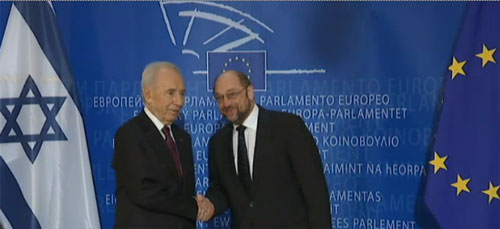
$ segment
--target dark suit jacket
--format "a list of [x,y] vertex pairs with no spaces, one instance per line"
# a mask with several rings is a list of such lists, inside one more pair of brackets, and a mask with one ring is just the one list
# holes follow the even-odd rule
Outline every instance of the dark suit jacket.
[[259,106],[259,112],[253,170],[253,183],[251,193],[251,197],[246,194],[238,178],[235,167],[232,144],[232,123],[219,130],[209,141],[210,186],[206,196],[215,204],[216,214],[220,214],[230,207],[233,213],[233,228],[309,228],[313,229],[322,228],[332,228],[328,190],[322,168],[322,164],[318,149],[311,134],[300,117],[291,114],[266,110]]
[[193,197],[195,195],[193,158],[191,140],[190,136],[177,126],[173,125],[171,127],[177,146],[183,170],[183,180],[178,176],[173,157],[168,148],[167,144],[154,124],[144,112],[132,119],[119,128],[115,137],[115,149],[113,161],[113,166],[116,172],[117,184],[116,228],[195,228],[195,221],[198,211],[196,201]]

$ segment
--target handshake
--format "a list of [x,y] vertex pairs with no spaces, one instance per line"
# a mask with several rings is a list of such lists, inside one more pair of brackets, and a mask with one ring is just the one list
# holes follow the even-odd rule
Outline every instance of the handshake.
[[197,203],[198,209],[197,220],[203,221],[205,222],[211,219],[214,213],[215,209],[215,208],[211,201],[207,198],[202,195],[198,194],[195,198]]

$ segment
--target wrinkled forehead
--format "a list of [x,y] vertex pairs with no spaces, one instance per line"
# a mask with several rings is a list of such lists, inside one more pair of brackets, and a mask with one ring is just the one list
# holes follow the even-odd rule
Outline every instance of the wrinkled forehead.
[[155,84],[184,84],[184,79],[182,75],[178,72],[174,70],[170,69],[161,69],[163,70],[159,70],[155,76]]

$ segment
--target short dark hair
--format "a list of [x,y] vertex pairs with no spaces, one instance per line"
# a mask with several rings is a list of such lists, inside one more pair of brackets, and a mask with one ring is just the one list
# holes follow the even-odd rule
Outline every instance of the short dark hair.
[[249,76],[244,73],[240,71],[234,70],[230,70],[235,73],[239,80],[241,85],[246,88],[247,87],[251,85],[252,85],[251,80],[250,82]]

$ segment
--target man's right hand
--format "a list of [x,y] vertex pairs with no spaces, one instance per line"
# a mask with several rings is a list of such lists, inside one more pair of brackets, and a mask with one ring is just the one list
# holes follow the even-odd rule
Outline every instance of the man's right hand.
[[211,219],[212,218],[215,211],[215,208],[211,201],[207,198],[202,195],[198,194],[195,199],[196,199],[198,207],[198,211],[197,220],[203,221],[205,222]]

